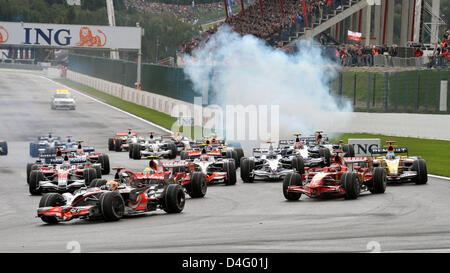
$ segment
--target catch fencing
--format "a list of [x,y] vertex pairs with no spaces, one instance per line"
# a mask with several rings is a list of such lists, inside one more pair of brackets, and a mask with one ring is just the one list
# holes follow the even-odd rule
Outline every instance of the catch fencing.
[[[440,111],[441,97],[441,81],[450,81],[450,70],[445,70],[421,70],[377,73],[373,72],[343,72],[339,73],[337,80],[330,84],[332,87],[331,92],[340,103],[350,102],[355,111],[366,112],[416,113],[435,113],[450,114],[449,106],[446,111]],[[447,95],[446,101],[446,105],[450,106],[450,96]]]

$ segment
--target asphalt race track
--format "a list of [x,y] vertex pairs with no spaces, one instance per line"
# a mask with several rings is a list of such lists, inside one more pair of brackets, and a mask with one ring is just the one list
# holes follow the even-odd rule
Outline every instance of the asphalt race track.
[[[87,145],[94,145],[97,151],[107,152],[107,138],[117,131],[124,131],[130,127],[141,134],[151,131],[162,132],[146,123],[76,93],[77,111],[51,111],[50,106],[50,97],[60,86],[35,73],[6,70],[0,70],[0,139],[8,140],[9,152],[8,157],[0,157],[0,252],[70,252],[74,241],[78,242],[81,252],[344,252],[364,252],[374,250],[389,251],[438,251],[450,252],[450,181],[433,178],[425,185],[406,184],[388,187],[386,193],[379,195],[363,194],[356,200],[315,200],[303,196],[299,202],[289,202],[284,199],[281,189],[281,182],[258,182],[244,185],[240,179],[235,186],[210,186],[204,199],[187,199],[184,212],[177,215],[168,215],[163,212],[155,212],[142,216],[125,218],[118,222],[112,222],[76,220],[56,225],[47,225],[35,216],[40,197],[29,195],[25,175],[26,163],[33,160],[28,156],[29,142],[51,130],[57,136],[73,135],[75,139],[84,139]],[[128,153],[109,153],[112,166],[123,166],[133,170],[142,170],[147,164],[146,160],[135,161],[128,159]]]

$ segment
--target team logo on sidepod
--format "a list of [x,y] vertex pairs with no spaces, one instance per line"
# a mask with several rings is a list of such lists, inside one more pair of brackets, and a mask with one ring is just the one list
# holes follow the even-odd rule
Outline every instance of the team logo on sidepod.
[[5,43],[7,42],[9,38],[9,34],[7,30],[2,26],[0,24],[0,44]]
[[76,45],[78,46],[97,47],[104,47],[106,43],[107,39],[106,34],[98,28],[97,32],[103,36],[103,44],[102,41],[102,37],[99,35],[94,35],[90,28],[86,26],[84,26],[80,28],[79,36],[80,40]]

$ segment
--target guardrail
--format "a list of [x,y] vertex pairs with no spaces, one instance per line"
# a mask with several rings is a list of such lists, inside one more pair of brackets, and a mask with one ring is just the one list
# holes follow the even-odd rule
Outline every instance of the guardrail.
[[177,118],[186,114],[187,111],[194,111],[194,104],[175,99],[161,95],[155,94],[147,91],[131,88],[126,86],[90,76],[69,70],[67,70],[66,78],[76,82],[90,87],[100,91],[127,101],[170,115]]

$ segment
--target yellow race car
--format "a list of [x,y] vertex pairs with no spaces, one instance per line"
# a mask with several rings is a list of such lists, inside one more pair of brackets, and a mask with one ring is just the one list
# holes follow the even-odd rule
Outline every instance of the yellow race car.
[[[420,157],[409,157],[407,148],[398,148],[393,145],[394,141],[387,141],[385,148],[378,148],[370,150],[372,154],[387,154],[384,156],[379,156],[373,159],[374,167],[382,167],[386,170],[387,176],[386,178],[388,183],[399,182],[414,182],[417,184],[426,184],[428,179],[427,172],[426,161]],[[396,155],[398,154],[407,154],[405,155]]]

